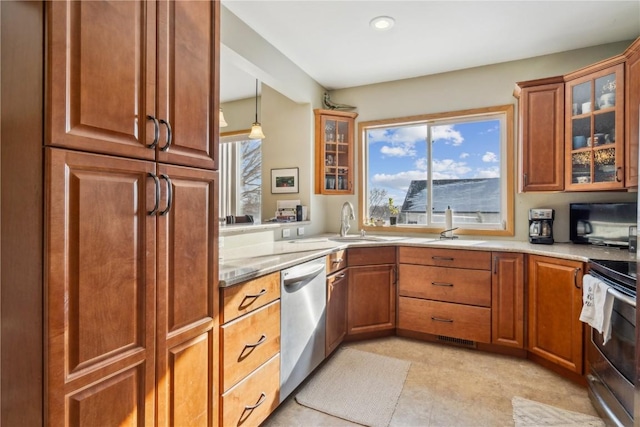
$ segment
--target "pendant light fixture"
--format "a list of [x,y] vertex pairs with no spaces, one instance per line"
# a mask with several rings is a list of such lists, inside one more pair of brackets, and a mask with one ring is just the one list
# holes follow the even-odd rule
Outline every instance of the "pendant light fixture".
[[224,116],[222,108],[220,108],[219,111],[219,126],[220,128],[229,126],[225,119]]
[[264,139],[265,137],[264,133],[263,133],[261,125],[258,121],[258,81],[256,78],[256,86],[255,109],[255,121],[252,125],[251,132],[248,137],[250,139]]

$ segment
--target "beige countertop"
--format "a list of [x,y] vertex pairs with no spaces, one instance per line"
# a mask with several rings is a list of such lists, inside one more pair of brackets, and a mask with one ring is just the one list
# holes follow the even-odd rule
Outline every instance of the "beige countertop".
[[338,250],[350,247],[401,246],[411,246],[525,253],[586,262],[590,259],[599,259],[636,261],[636,253],[630,253],[625,249],[568,243],[558,243],[547,245],[516,241],[459,239],[451,240],[442,240],[430,238],[371,236],[367,235],[368,240],[341,241],[329,240],[337,235],[321,235],[302,239],[262,243],[230,249],[222,249],[219,264],[219,287],[230,286],[266,274],[293,266],[300,263],[324,256]]

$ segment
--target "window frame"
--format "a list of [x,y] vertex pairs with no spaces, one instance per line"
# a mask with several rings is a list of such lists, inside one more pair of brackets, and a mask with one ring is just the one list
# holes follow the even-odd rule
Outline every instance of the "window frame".
[[449,120],[466,118],[475,120],[484,116],[504,115],[504,132],[505,138],[500,147],[501,161],[501,176],[503,171],[505,176],[500,179],[501,192],[505,194],[501,198],[501,205],[504,210],[503,215],[504,227],[500,229],[482,227],[476,228],[466,226],[455,231],[455,235],[502,236],[515,236],[515,165],[514,104],[503,105],[412,116],[359,122],[358,127],[358,219],[359,229],[374,232],[405,232],[431,234],[437,234],[444,230],[442,226],[406,224],[380,227],[367,224],[368,183],[368,147],[366,135],[368,130],[378,128],[427,123],[431,126],[443,125],[445,121]]

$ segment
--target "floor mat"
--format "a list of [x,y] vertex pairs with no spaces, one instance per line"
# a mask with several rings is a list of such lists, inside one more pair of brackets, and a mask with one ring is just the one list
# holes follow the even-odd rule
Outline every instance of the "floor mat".
[[543,426],[566,427],[576,426],[585,427],[605,427],[604,422],[600,418],[585,414],[569,411],[516,396],[512,399],[513,413],[513,419],[515,423],[515,427],[528,427]]
[[411,364],[406,361],[348,348],[341,348],[303,387],[295,398],[299,404],[350,421],[364,425],[376,427],[387,427],[391,419]]

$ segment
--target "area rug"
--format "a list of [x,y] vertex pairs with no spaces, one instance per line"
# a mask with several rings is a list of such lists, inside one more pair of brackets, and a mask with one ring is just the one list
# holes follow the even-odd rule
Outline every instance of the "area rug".
[[411,362],[348,348],[342,348],[322,366],[304,386],[295,398],[298,403],[305,406],[345,420],[372,427],[385,427],[389,425],[410,367]]
[[600,418],[585,414],[569,411],[516,396],[512,398],[513,414],[513,418],[515,423],[515,427],[530,427],[543,426],[566,427],[605,427],[604,423]]

